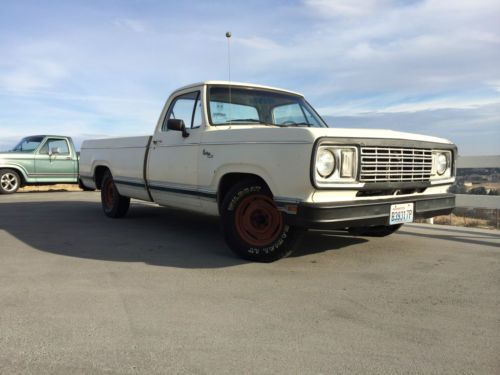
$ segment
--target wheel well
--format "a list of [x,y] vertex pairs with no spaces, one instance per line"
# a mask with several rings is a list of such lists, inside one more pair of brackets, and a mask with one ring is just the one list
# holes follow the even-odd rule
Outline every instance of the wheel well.
[[217,195],[217,199],[219,210],[221,206],[224,198],[231,188],[233,186],[237,183],[243,180],[250,180],[257,181],[261,183],[265,186],[271,191],[267,183],[259,176],[254,174],[244,173],[228,173],[221,178],[218,189]]
[[104,174],[109,170],[109,168],[105,166],[97,166],[95,169],[94,174],[94,178],[96,186],[97,189],[101,189],[103,178],[104,178]]

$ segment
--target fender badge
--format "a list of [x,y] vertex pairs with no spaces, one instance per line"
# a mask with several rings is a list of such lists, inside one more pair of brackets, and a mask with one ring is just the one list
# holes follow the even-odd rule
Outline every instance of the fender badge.
[[213,155],[209,152],[207,150],[203,149],[202,154],[206,156],[210,159],[211,158],[213,158]]

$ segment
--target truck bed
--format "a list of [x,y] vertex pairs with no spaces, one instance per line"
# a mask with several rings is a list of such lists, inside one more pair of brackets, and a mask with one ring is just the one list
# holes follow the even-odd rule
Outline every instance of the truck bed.
[[81,148],[80,167],[80,175],[84,184],[88,186],[93,184],[94,169],[96,165],[105,166],[109,168],[115,180],[127,183],[127,187],[121,184],[119,190],[131,190],[129,191],[119,191],[123,194],[127,194],[135,198],[149,200],[149,197],[146,190],[134,188],[134,185],[144,185],[144,163],[146,152],[151,136],[139,136],[135,137],[130,137],[90,140],[84,141]]
[[133,137],[127,137],[111,138],[92,140],[85,140],[82,144],[81,150],[88,149],[97,149],[124,148],[142,148],[146,147],[149,142],[150,136],[137,136]]

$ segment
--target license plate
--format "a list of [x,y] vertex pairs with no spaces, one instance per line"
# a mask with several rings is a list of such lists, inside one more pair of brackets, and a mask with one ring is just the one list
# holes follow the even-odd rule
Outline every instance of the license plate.
[[395,204],[391,205],[390,212],[390,218],[389,223],[390,225],[399,224],[410,222],[413,222],[414,204],[412,203],[406,203],[402,204]]

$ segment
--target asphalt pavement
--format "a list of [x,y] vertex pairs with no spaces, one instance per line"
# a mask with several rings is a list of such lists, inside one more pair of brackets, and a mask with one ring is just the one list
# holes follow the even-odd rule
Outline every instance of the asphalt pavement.
[[398,233],[386,238],[352,237],[343,232],[309,232],[294,256],[269,264],[250,263],[234,257],[223,241],[217,219],[134,202],[126,218],[115,220],[106,218],[102,213],[98,192],[57,192],[53,193],[23,193],[0,197],[0,374],[381,374],[400,373],[500,374],[500,231],[417,224],[405,225]]

